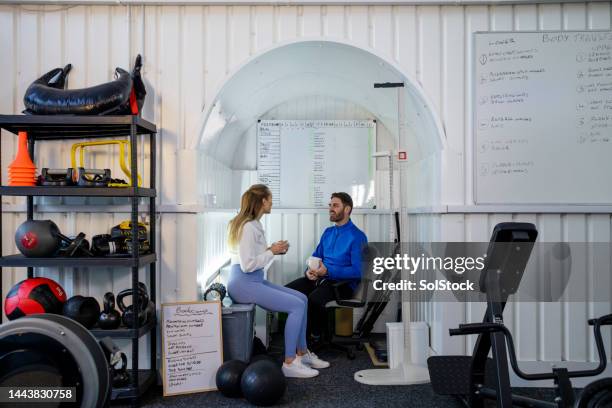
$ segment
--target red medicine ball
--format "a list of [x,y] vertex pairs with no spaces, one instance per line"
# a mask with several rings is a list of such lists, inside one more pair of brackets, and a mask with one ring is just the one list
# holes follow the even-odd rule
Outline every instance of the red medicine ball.
[[24,280],[18,283],[8,292],[5,302],[5,312],[10,321],[26,315],[41,313],[50,313],[61,314],[63,304],[66,300],[66,294],[63,288],[56,282],[50,279],[41,277]]

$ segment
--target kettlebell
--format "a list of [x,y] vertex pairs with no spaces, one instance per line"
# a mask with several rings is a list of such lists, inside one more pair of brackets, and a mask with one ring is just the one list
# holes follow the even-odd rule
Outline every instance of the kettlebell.
[[[156,314],[155,304],[149,299],[147,303],[147,306],[145,310],[146,316],[146,321],[149,322],[155,320]],[[148,296],[148,290],[146,286],[143,282],[139,282],[139,286]]]
[[127,370],[127,356],[122,352],[120,353],[121,361],[111,367],[111,373],[112,383],[113,387],[122,387],[128,384],[131,378]]
[[96,299],[92,297],[84,297],[80,295],[76,295],[67,300],[64,304],[62,314],[78,322],[88,329],[92,328],[98,319],[100,314],[100,307]]
[[[117,295],[117,304],[122,314],[122,320],[125,326],[130,327],[134,327],[135,318],[137,318],[141,327],[147,322],[147,312],[146,312],[149,301],[148,295],[145,288],[143,288],[140,284],[137,289],[137,294],[139,297],[140,305],[139,310],[135,313],[134,302],[134,294],[132,288],[125,289]],[[132,304],[125,307],[124,298],[131,295],[132,299]]]
[[106,330],[110,330],[117,329],[121,323],[121,316],[115,308],[115,297],[112,292],[108,292],[104,295],[103,302],[103,311],[99,314],[98,325],[101,329]]

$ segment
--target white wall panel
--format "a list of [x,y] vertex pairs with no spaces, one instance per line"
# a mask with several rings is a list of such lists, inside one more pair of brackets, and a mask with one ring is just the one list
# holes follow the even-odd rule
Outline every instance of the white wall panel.
[[437,6],[419,6],[417,9],[418,23],[417,34],[419,41],[418,46],[417,79],[424,89],[426,95],[432,103],[437,115],[440,116],[442,82],[441,81],[442,60],[441,21],[441,8]]
[[464,160],[460,163],[454,164],[457,166],[463,166],[463,173],[466,177],[462,180],[458,180],[453,175],[454,169],[448,168],[446,173],[447,179],[443,184],[451,186],[454,182],[465,183],[465,189],[461,194],[455,197],[448,197],[449,202],[464,202],[467,204],[473,204],[473,191],[474,191],[472,175],[473,159],[473,144],[472,140],[473,116],[471,90],[474,85],[472,75],[474,67],[472,61],[473,47],[472,34],[477,31],[484,31],[489,29],[489,19],[488,8],[484,6],[476,6],[465,9],[465,20],[464,55],[466,68],[464,81],[466,89],[463,100],[461,102],[466,113],[465,120],[465,125],[462,137],[463,143],[463,154]]
[[[15,67],[17,42],[14,34],[17,23],[13,7],[9,6],[0,6],[0,45],[4,58],[0,58],[0,70],[5,73],[6,80],[16,85],[18,67]],[[16,139],[10,136],[4,130],[0,134],[2,145],[2,149],[0,159],[5,167],[14,157]],[[6,86],[2,88],[2,97],[0,97],[0,110],[3,112],[12,112],[15,110],[16,86]],[[8,176],[7,172],[2,170],[0,179],[3,185],[8,183]],[[13,202],[13,199],[8,200],[4,197],[2,201]]]
[[228,67],[230,71],[237,69],[240,64],[251,54],[251,8],[247,6],[234,6],[229,10],[230,14],[230,26],[228,30],[229,40],[229,58]]
[[277,31],[279,40],[286,40],[294,38],[298,36],[298,33],[301,33],[300,27],[301,25],[301,20],[300,13],[297,6],[291,6],[281,6],[278,8]]
[[298,10],[301,17],[300,22],[301,22],[300,27],[301,30],[300,33],[302,37],[317,37],[321,35],[322,31],[322,6],[315,6],[309,7],[299,6]]
[[463,47],[465,41],[464,12],[463,8],[444,6],[441,10],[442,18],[441,29],[442,53],[443,62],[441,66],[441,118],[444,124],[448,144],[447,152],[443,160],[443,177],[449,181],[444,184],[445,202],[462,202],[466,179],[464,161],[465,155],[463,134],[469,105],[462,103],[458,105],[457,101],[463,101],[469,90],[465,81],[467,56]]
[[202,50],[205,43],[205,25],[203,19],[203,8],[196,6],[181,7],[181,36],[179,45],[180,51],[180,70],[181,107],[180,111],[181,117],[181,126],[180,134],[185,135],[180,144],[180,148],[186,148],[199,130],[200,117],[204,106],[204,75],[202,75],[202,68],[204,64],[204,54],[200,52],[194,52],[194,50]]
[[381,56],[393,61],[394,55],[395,42],[396,38],[393,32],[395,30],[393,14],[393,8],[390,6],[370,6],[370,18],[372,30],[372,35],[371,46],[379,52]]
[[342,6],[323,6],[324,15],[323,26],[323,36],[329,38],[344,38],[346,35],[346,9]]
[[371,47],[371,27],[369,10],[368,6],[349,6],[349,15],[347,35],[350,40],[357,45],[364,47]]

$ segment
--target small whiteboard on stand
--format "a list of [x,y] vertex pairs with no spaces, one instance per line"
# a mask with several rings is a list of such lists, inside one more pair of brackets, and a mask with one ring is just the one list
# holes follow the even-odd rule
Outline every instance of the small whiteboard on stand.
[[168,396],[216,390],[215,378],[217,369],[223,363],[221,317],[221,305],[219,301],[213,302],[186,302],[162,304],[162,367],[163,395]]

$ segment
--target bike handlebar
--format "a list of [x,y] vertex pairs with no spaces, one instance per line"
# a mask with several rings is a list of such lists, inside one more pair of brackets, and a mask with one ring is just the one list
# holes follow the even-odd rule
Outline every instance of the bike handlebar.
[[[449,329],[450,336],[502,332],[508,345],[509,357],[512,368],[519,377],[526,380],[539,380],[552,379],[556,378],[556,373],[526,373],[521,370],[518,365],[512,334],[503,324],[497,323],[469,323],[459,325],[458,329]],[[599,359],[599,363],[596,368],[589,370],[568,371],[568,377],[583,377],[599,375],[605,370],[607,364],[607,360],[601,332],[601,326],[612,325],[612,313],[595,319],[591,319],[587,322],[593,326],[594,333]]]
[[608,325],[612,325],[612,314],[608,314],[610,315],[606,315],[599,318],[590,319],[588,320],[588,324],[592,326],[593,325],[598,321],[600,326]]

